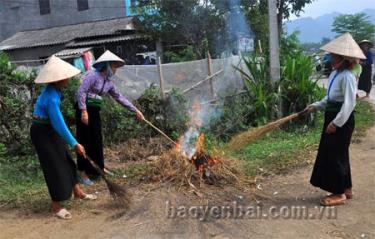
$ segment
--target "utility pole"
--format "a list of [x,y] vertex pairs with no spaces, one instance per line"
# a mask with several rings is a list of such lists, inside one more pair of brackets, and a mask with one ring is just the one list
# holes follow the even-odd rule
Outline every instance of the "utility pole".
[[275,86],[276,83],[280,81],[280,66],[279,45],[279,35],[278,30],[277,15],[276,0],[268,0],[268,5],[269,27],[269,46],[270,52],[269,50],[270,70],[270,81],[272,86]]

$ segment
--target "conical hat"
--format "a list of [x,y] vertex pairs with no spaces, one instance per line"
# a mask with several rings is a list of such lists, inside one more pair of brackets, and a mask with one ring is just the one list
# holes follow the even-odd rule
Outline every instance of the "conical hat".
[[77,75],[80,74],[81,71],[75,67],[61,59],[53,55],[43,67],[35,80],[36,85],[37,84],[50,83],[59,81],[67,79]]
[[97,59],[93,65],[93,67],[96,67],[97,64],[104,62],[115,62],[121,65],[123,65],[125,64],[124,60],[123,60],[111,52],[112,51],[107,50]]
[[373,47],[374,46],[373,42],[369,41],[371,40],[364,39],[366,40],[362,40],[362,41],[358,43],[360,45],[366,43],[370,45],[370,47]]
[[320,49],[328,52],[343,56],[360,59],[366,59],[366,58],[361,49],[350,34],[351,33],[346,33],[331,41],[322,47]]

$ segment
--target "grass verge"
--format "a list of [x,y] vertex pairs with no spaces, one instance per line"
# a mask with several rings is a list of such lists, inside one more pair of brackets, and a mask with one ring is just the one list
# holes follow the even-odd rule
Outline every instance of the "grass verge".
[[[237,152],[232,152],[232,156],[243,160],[243,170],[246,175],[253,177],[260,174],[280,173],[294,167],[308,163],[313,160],[319,143],[323,122],[323,117],[322,113],[317,113],[318,118],[316,126],[312,128],[302,127],[294,127],[286,131],[282,130],[276,130],[268,134],[262,138],[254,142]],[[367,102],[362,101],[357,104],[356,111],[356,124],[355,131],[353,135],[353,142],[356,143],[360,142],[360,138],[365,135],[366,130],[375,125],[375,111],[371,104]]]

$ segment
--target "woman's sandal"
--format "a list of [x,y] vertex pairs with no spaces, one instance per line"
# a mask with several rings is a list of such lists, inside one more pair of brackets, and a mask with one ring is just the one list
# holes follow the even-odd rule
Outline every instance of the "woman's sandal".
[[96,200],[98,197],[94,194],[85,194],[84,197],[80,197],[76,196],[74,197],[75,199],[88,200]]
[[345,190],[345,195],[347,199],[352,199],[354,194],[353,193],[351,188]]
[[64,208],[60,209],[57,213],[53,214],[60,219],[67,220],[73,219],[72,218],[72,216],[69,211],[68,211]]
[[342,205],[346,203],[346,198],[339,197],[335,195],[331,195],[324,198],[320,201],[320,204],[323,206],[335,206]]
[[97,195],[93,194],[85,194],[84,198],[81,199],[86,200],[96,200],[98,198]]

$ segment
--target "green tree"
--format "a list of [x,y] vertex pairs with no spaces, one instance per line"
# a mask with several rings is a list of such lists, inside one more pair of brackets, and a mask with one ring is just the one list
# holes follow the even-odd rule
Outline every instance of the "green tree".
[[375,25],[369,20],[369,16],[364,13],[358,13],[356,14],[343,14],[336,17],[332,25],[332,31],[340,35],[347,32],[351,33],[353,37],[357,42],[366,39],[374,41],[375,39]]
[[222,44],[228,42],[225,26],[225,16],[224,7],[219,8],[212,3],[216,1],[186,0],[182,1],[160,0],[141,0],[137,9],[145,32],[150,35],[155,39],[161,38],[164,44],[169,45],[179,45],[192,46],[199,58],[203,58],[208,49],[214,55],[219,52],[223,48]]
[[[247,19],[250,25],[252,31],[254,35],[255,45],[255,49],[259,52],[261,46],[263,52],[267,51],[268,45],[268,12],[268,8],[267,1],[261,0],[263,1],[253,1],[255,2],[245,1],[243,2],[244,6],[244,11]],[[259,47],[259,41],[262,44]]]

